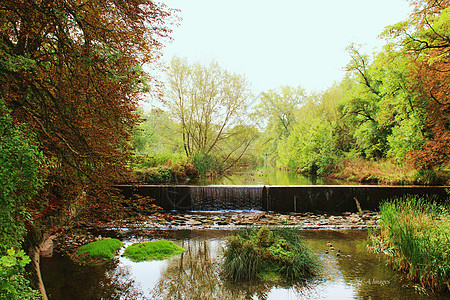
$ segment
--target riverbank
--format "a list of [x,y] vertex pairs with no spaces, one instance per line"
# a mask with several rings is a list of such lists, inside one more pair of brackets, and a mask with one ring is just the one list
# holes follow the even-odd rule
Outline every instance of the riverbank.
[[362,159],[348,159],[341,162],[327,177],[331,179],[344,180],[348,182],[368,183],[372,184],[391,185],[422,185],[426,186],[435,185],[450,185],[450,173],[449,169],[443,168],[436,170],[420,170],[407,163],[400,165],[395,163],[391,160],[387,159],[376,161],[370,161]]

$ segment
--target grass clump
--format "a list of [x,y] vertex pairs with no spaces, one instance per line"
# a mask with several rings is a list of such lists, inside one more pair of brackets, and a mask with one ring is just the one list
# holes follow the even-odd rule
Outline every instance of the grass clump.
[[81,264],[87,264],[91,265],[96,264],[100,264],[112,259],[123,245],[121,241],[117,239],[108,238],[89,243],[78,248],[78,249],[74,254],[72,258],[77,262]]
[[258,230],[254,228],[249,228],[238,231],[228,240],[224,254],[224,261],[222,270],[222,274],[228,279],[232,281],[247,281],[275,279],[294,280],[304,279],[316,275],[319,269],[319,264],[317,259],[312,253],[301,241],[299,231],[293,228],[273,229],[264,226]]
[[136,243],[129,246],[125,249],[124,255],[131,260],[137,262],[141,261],[156,260],[163,260],[184,252],[184,249],[178,246],[174,243],[170,241],[164,240],[160,240],[158,241],[154,241],[142,243]]
[[381,219],[380,224],[381,228],[380,235],[372,234],[373,248],[390,256],[390,261],[395,268],[406,273],[409,279],[420,283],[423,288],[436,292],[450,289],[450,224],[449,201],[443,204],[439,204],[434,201],[413,196],[409,196],[382,203],[380,210]]

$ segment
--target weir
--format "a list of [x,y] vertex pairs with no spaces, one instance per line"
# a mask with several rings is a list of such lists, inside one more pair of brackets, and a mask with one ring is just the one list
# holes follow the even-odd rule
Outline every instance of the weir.
[[118,185],[116,186],[126,198],[130,198],[134,195],[149,196],[155,199],[154,203],[165,210],[192,211],[244,210],[256,210],[280,212],[314,212],[331,213],[354,212],[358,211],[357,202],[363,210],[377,210],[381,201],[407,195],[432,196],[441,201],[448,198],[448,187],[400,186],[352,185],[338,185],[282,186],[271,185],[267,186],[229,186],[225,185],[211,186],[164,185]]

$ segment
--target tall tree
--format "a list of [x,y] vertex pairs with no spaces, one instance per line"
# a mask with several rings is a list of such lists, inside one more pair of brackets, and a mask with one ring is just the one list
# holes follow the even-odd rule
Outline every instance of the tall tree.
[[168,87],[165,99],[166,106],[176,121],[180,123],[182,138],[186,155],[190,157],[197,153],[213,154],[221,157],[222,163],[226,161],[231,152],[237,149],[229,149],[224,153],[220,152],[226,148],[220,145],[232,135],[247,134],[246,130],[237,130],[246,128],[236,126],[243,123],[248,101],[251,95],[248,82],[242,75],[232,74],[224,70],[215,62],[205,67],[199,63],[189,64],[186,59],[175,58],[171,62],[168,72]]
[[419,167],[427,169],[448,163],[450,158],[450,96],[448,89],[450,82],[450,26],[450,0],[418,0],[411,1],[414,6],[414,12],[408,20],[389,27],[385,30],[385,35],[393,39],[402,50],[403,54],[407,56],[414,65],[411,69],[410,76],[415,83],[414,87],[415,93],[419,95],[422,106],[426,108],[425,118],[426,122],[423,131],[425,140],[421,149],[412,151],[412,158]]
[[113,198],[103,195],[111,190],[111,183],[127,175],[127,162],[131,156],[130,135],[137,119],[136,110],[142,88],[149,87],[157,94],[156,82],[143,71],[142,66],[154,62],[170,32],[167,26],[172,12],[164,6],[148,0],[102,0],[82,1],[56,0],[6,0],[0,2],[0,91],[15,120],[29,124],[29,128],[35,132],[40,145],[40,149],[47,158],[49,172],[47,213],[73,204],[74,199],[86,200],[86,207],[94,208]]
[[300,86],[295,87],[289,86],[282,86],[277,89],[268,90],[268,91],[261,94],[259,98],[260,101],[256,107],[253,115],[258,119],[264,133],[259,141],[261,144],[261,149],[266,157],[273,166],[276,162],[278,157],[277,150],[279,143],[287,138],[290,134],[296,122],[296,113],[299,107],[303,104],[305,97],[305,90]]

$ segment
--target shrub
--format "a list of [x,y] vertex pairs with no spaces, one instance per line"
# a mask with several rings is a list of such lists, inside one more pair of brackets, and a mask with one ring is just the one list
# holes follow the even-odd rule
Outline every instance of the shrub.
[[141,261],[154,260],[163,260],[184,252],[184,249],[178,246],[171,241],[163,240],[158,240],[160,241],[155,241],[143,243],[136,243],[129,246],[125,249],[124,255],[131,260],[137,262]]
[[228,240],[224,254],[225,260],[224,259],[222,274],[228,279],[234,281],[250,281],[267,278],[273,276],[290,280],[298,280],[307,278],[316,275],[319,269],[319,263],[312,253],[301,241],[299,231],[293,228],[273,229],[271,230],[265,226],[258,230],[251,228],[237,231],[235,235]]
[[182,162],[186,160],[186,159],[185,155],[176,153],[162,153],[158,154],[154,154],[153,156],[144,155],[138,157],[138,167],[145,168],[153,167],[157,167],[161,165],[170,165],[178,162]]
[[214,156],[208,153],[202,152],[198,152],[194,154],[192,158],[192,162],[196,169],[197,169],[200,176],[203,177],[208,173],[213,174],[219,173],[221,168],[220,164]]
[[81,264],[100,264],[112,259],[116,254],[119,249],[124,245],[120,240],[116,239],[107,238],[102,240],[95,241],[82,246],[76,251],[72,258],[77,262]]
[[419,170],[418,170],[415,176],[415,181],[420,184],[427,184],[425,185],[437,184],[439,181],[439,179],[436,172],[433,170],[425,169],[421,169]]
[[14,122],[2,99],[0,99],[0,206],[0,255],[5,254],[7,249],[20,247],[26,233],[25,222],[30,221],[30,217],[26,210],[26,207],[32,207],[34,203],[31,201],[42,185],[43,181],[42,179],[43,175],[41,166],[42,156],[36,143],[27,131],[25,127]]
[[39,292],[30,288],[30,282],[24,277],[24,267],[31,261],[29,257],[25,255],[23,250],[16,251],[13,249],[9,249],[4,256],[0,257],[0,299],[11,300],[22,299],[24,300],[41,299]]
[[152,167],[148,168],[146,167],[134,170],[134,179],[139,182],[143,182],[149,184],[167,184],[175,182],[178,183],[184,183],[189,181],[198,177],[198,173],[193,164],[189,163],[185,164],[184,162],[177,162],[170,166],[166,165],[161,165],[157,167]]

